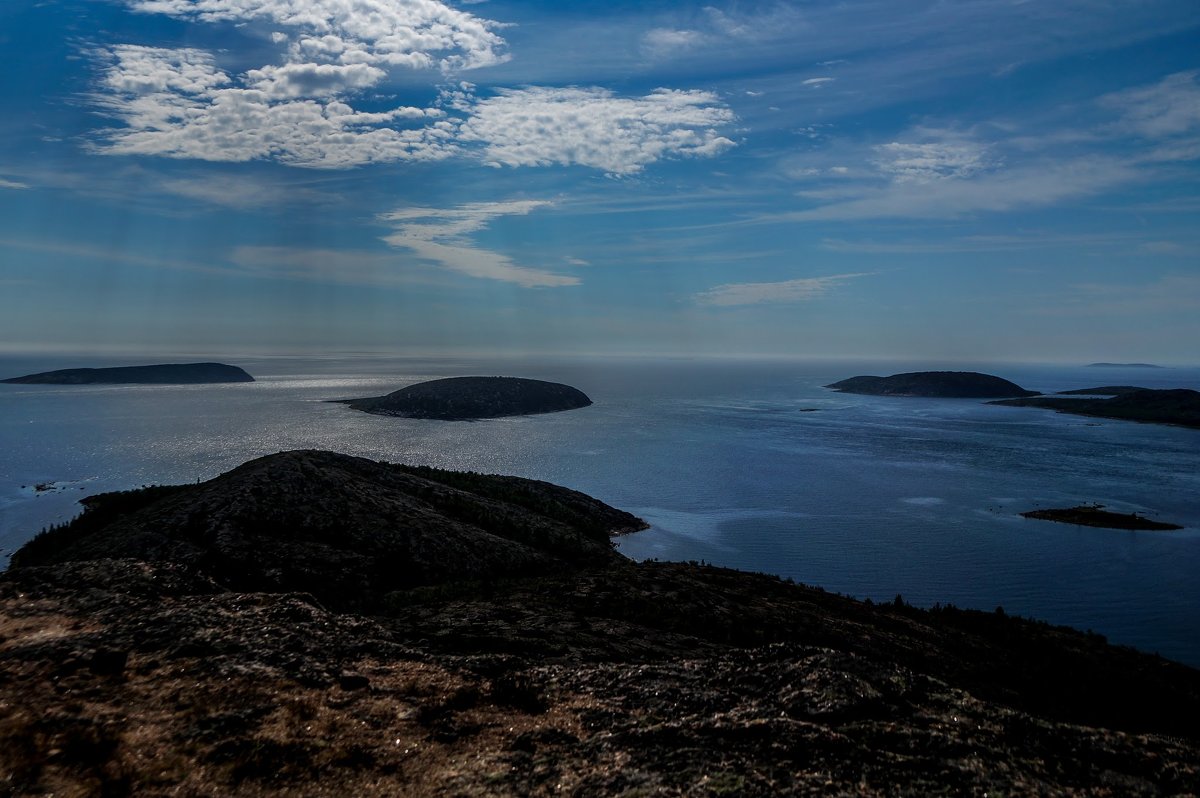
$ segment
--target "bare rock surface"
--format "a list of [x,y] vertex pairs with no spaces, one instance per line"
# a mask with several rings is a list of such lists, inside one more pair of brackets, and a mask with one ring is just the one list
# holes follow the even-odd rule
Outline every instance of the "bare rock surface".
[[[348,593],[300,591],[272,571],[222,570],[226,549],[200,547],[206,556],[172,545],[187,495],[221,515],[220,490],[236,491],[245,515],[216,524],[225,535],[275,507],[262,481],[242,479],[266,467],[257,460],[213,482],[100,501],[90,529],[77,529],[71,558],[23,555],[0,579],[0,795],[415,796],[1132,795],[1190,795],[1200,790],[1200,672],[1150,655],[1108,645],[1101,637],[995,613],[865,603],[769,577],[694,564],[633,563],[616,556],[565,558],[562,546],[537,549],[558,564],[547,570],[516,568],[481,579],[469,556],[461,573],[448,561],[435,580],[389,590],[366,614],[333,606]],[[321,500],[339,516],[347,510],[328,493],[337,484],[363,500],[354,485],[381,464],[308,452],[276,457],[288,468],[269,474],[322,499],[286,494],[316,519]],[[546,486],[535,493],[558,508],[546,514],[590,545],[595,529],[618,528],[630,518],[580,494]],[[376,491],[470,490],[487,507],[515,485],[474,475],[417,477],[399,468]],[[121,528],[114,541],[133,540],[137,524],[163,537],[136,559],[126,545],[115,560],[83,549],[81,540]],[[306,530],[297,518],[290,537],[324,537]],[[277,533],[271,544],[286,549],[290,536]],[[457,529],[463,518],[447,515],[446,529]]]

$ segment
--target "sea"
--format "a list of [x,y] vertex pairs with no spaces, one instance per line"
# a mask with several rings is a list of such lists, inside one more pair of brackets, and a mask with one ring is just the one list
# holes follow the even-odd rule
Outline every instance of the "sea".
[[[261,455],[299,448],[327,449],[380,460],[542,479],[582,491],[644,518],[651,528],[619,539],[619,550],[631,558],[696,561],[773,574],[858,598],[1003,611],[1104,634],[1109,640],[1200,667],[1200,430],[1073,416],[1040,409],[992,406],[977,400],[875,397],[836,393],[822,386],[849,376],[944,368],[987,371],[1043,393],[1113,384],[1199,388],[1200,369],[766,359],[534,358],[412,358],[350,353],[320,357],[100,358],[0,355],[0,378],[57,368],[215,359],[240,365],[257,378],[254,383],[192,386],[68,386],[0,385],[0,565],[39,529],[77,515],[79,498],[105,491],[206,480]],[[381,395],[417,381],[463,374],[520,376],[569,383],[593,398],[591,407],[561,413],[470,422],[401,419],[365,414],[327,400]],[[1180,532],[1147,532],[1098,529],[1023,518],[1022,511],[1093,504],[1184,525]]]

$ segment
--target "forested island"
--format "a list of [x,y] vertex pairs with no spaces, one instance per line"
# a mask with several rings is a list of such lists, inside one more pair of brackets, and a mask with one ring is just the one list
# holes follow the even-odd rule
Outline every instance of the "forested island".
[[[1200,392],[1187,389],[1168,389],[1156,390],[1138,389],[1119,393],[1107,399],[1091,399],[1038,396],[1030,398],[1019,398],[990,402],[998,405],[1046,408],[1078,415],[1200,428]],[[1094,389],[1088,389],[1088,393],[1100,393]]]
[[83,385],[90,384],[189,384],[254,382],[254,378],[241,368],[221,363],[204,362],[200,363],[166,364],[97,368],[76,368],[37,373],[1,380],[2,383],[19,384]]
[[470,420],[556,412],[589,406],[593,403],[582,391],[564,384],[526,378],[469,376],[440,379],[411,385],[384,396],[339,401],[357,410],[374,414],[424,419]]
[[825,387],[841,392],[872,395],[955,398],[980,398],[1036,396],[1037,392],[1027,390],[1007,380],[992,375],[975,372],[941,371],[925,371],[897,374],[886,377],[872,376],[857,376],[836,382]]
[[612,550],[608,535],[639,529],[642,521],[581,493],[536,481],[388,464],[328,452],[297,451],[260,458],[202,484],[151,488],[91,497],[81,518],[32,539],[0,577],[0,684],[8,685],[0,714],[0,772],[13,794],[573,795],[582,798],[618,795],[1179,794],[1200,790],[1200,671],[1108,643],[1100,636],[992,612],[862,602],[770,577],[691,563],[633,563]]

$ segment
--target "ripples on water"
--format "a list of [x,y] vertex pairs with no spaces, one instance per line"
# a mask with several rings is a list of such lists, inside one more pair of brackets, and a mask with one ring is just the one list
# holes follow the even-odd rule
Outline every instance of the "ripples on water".
[[[1200,431],[1067,416],[1038,409],[991,407],[972,400],[894,399],[834,394],[820,386],[857,373],[883,374],[930,366],[704,361],[451,362],[361,358],[235,361],[259,378],[257,383],[213,386],[0,386],[0,550],[10,552],[42,526],[74,515],[78,497],[99,491],[210,478],[256,456],[294,448],[325,448],[377,459],[527,476],[577,488],[644,517],[654,528],[621,540],[621,551],[636,558],[693,559],[783,575],[840,592],[886,601],[899,593],[915,605],[945,603],[1024,614],[1105,633],[1112,639],[1200,665],[1200,444]],[[423,379],[466,374],[506,374],[564,381],[583,389],[597,404],[567,413],[469,423],[394,419],[359,413],[327,399],[379,395]],[[1195,370],[1116,371],[996,366],[988,370],[1040,391],[1113,383],[1197,387]],[[1089,529],[1021,519],[1020,511],[1093,501],[1186,524],[1184,532],[1163,534]],[[0,360],[0,375],[87,364]],[[35,494],[32,484],[54,481],[54,490]]]

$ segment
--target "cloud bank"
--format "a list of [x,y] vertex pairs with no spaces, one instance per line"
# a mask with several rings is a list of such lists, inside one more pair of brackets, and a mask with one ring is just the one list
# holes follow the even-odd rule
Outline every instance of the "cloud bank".
[[733,113],[712,92],[659,89],[643,97],[622,97],[596,87],[502,89],[490,96],[479,96],[469,83],[445,92],[433,107],[400,106],[363,112],[352,104],[367,91],[380,91],[393,68],[460,70],[494,65],[507,59],[496,24],[431,0],[168,0],[124,0],[134,12],[164,15],[196,23],[263,24],[279,28],[270,37],[281,49],[282,62],[235,73],[223,70],[212,51],[119,44],[92,51],[101,71],[93,102],[124,126],[100,131],[90,142],[94,152],[233,162],[269,160],[300,167],[344,169],[369,164],[467,158],[495,166],[585,166],[616,175],[630,175],[665,157],[712,157],[735,145],[718,130],[734,121]]

